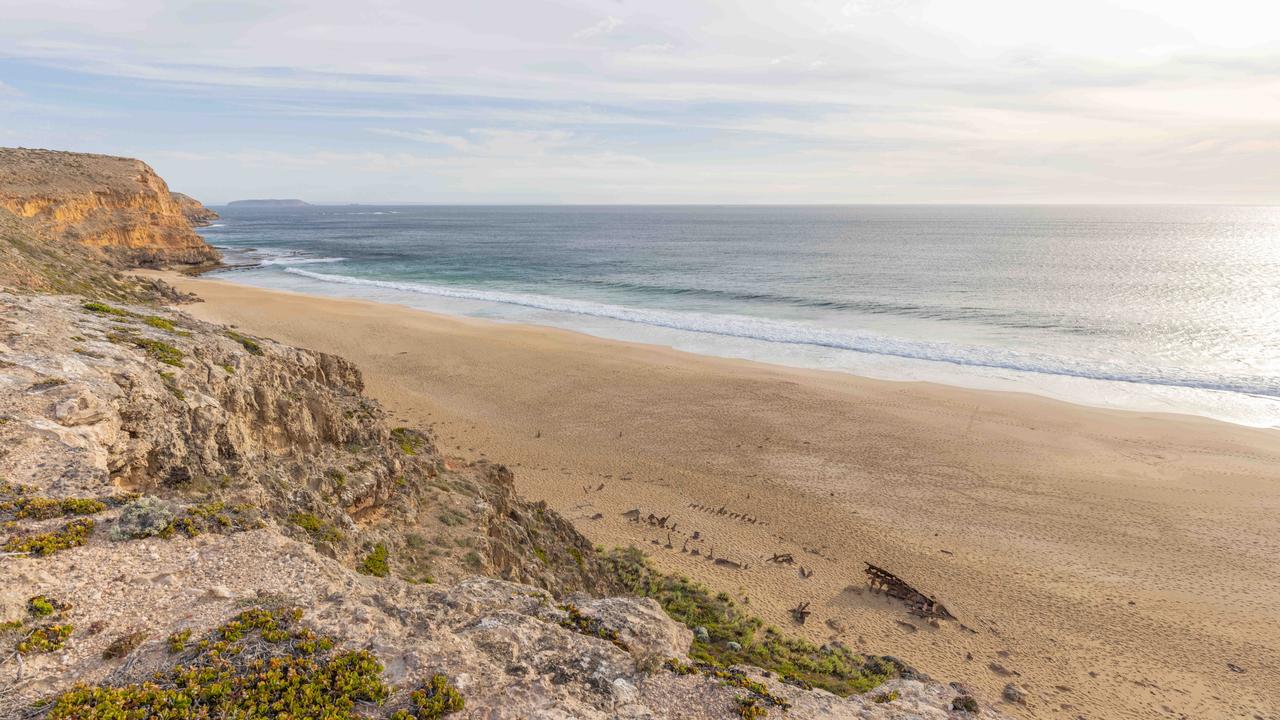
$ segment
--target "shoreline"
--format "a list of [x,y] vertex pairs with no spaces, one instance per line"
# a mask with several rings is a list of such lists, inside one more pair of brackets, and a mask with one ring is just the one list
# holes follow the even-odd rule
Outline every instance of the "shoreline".
[[[1158,377],[1144,380],[1120,374],[1114,369],[1045,369],[1036,363],[1052,363],[1052,358],[981,361],[947,358],[947,352],[971,353],[976,347],[942,344],[954,348],[935,358],[927,341],[919,348],[899,350],[877,346],[894,338],[869,334],[870,347],[856,347],[809,338],[791,339],[751,334],[771,330],[769,318],[749,318],[763,327],[727,332],[690,326],[697,318],[672,321],[664,317],[650,318],[644,313],[666,312],[587,302],[592,309],[584,310],[559,306],[579,301],[486,290],[435,288],[408,283],[338,276],[290,267],[283,270],[301,285],[293,287],[270,281],[228,279],[224,281],[267,290],[404,307],[432,314],[554,329],[616,342],[659,347],[710,358],[745,361],[800,370],[839,373],[860,378],[903,383],[919,383],[984,392],[1012,393],[1045,398],[1083,407],[1148,414],[1194,416],[1245,427],[1280,430],[1280,397],[1273,397],[1268,390],[1245,386],[1182,383]],[[250,263],[213,269],[264,269]],[[623,315],[635,312],[642,316],[623,319]]]
[[[750,597],[750,607],[774,624],[791,627],[787,609],[808,600],[817,612],[801,630],[817,640],[837,639],[861,650],[899,655],[937,677],[965,682],[992,699],[1013,676],[1034,692],[1030,717],[1054,717],[1068,704],[1091,717],[1150,717],[1164,705],[1190,715],[1243,715],[1280,704],[1280,643],[1280,575],[1266,560],[1280,555],[1277,433],[1196,416],[1099,409],[1027,394],[888,380],[700,355],[550,328],[445,316],[400,306],[267,290],[213,278],[163,277],[207,302],[182,308],[200,318],[236,324],[244,331],[348,357],[363,369],[369,391],[399,423],[432,427],[445,453],[508,462],[522,495],[551,504],[597,544],[641,546],[662,569],[686,573],[720,590]],[[863,592],[862,561],[888,568],[943,601],[961,620],[936,629],[905,614],[900,606]],[[750,567],[736,571],[681,552],[681,531],[697,529],[705,549]],[[679,525],[670,550],[663,531],[621,517],[632,508],[669,516]],[[775,552],[792,552],[814,575],[764,561]],[[1227,662],[1247,666],[1248,674],[1231,674]],[[1152,693],[1133,693],[1134,683],[1145,683]]]

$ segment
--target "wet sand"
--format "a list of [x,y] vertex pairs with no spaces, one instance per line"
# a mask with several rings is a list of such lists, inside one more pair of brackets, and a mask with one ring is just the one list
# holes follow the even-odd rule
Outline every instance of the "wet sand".
[[[1092,409],[1033,396],[872,379],[705,357],[545,328],[447,317],[395,306],[260,290],[211,278],[166,277],[207,301],[183,308],[197,317],[236,325],[244,331],[345,356],[362,367],[369,391],[401,425],[431,426],[446,454],[498,460],[514,468],[521,493],[548,502],[600,546],[642,546],[659,566],[744,598],[769,622],[817,640],[836,639],[865,651],[897,655],[938,679],[962,682],[994,701],[1008,681],[1028,689],[1031,705],[1008,711],[1037,718],[1280,718],[1280,431],[1251,429],[1194,417]],[[883,566],[945,603],[959,621],[933,625],[909,614],[901,603],[867,592],[863,561]],[[669,531],[624,518],[631,509],[668,518]],[[795,624],[786,610],[807,600],[813,613],[803,627]],[[791,553],[795,565],[768,563],[774,553]],[[738,569],[707,560],[708,553],[749,567]]]

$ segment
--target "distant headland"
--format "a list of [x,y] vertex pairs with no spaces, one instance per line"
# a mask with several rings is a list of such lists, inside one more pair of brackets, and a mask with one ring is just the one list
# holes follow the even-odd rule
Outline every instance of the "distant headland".
[[298,207],[309,206],[311,204],[299,199],[245,199],[228,202],[226,206],[245,207]]

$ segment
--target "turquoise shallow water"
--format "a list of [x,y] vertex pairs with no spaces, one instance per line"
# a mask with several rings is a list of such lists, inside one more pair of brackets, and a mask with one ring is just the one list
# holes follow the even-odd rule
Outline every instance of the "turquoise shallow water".
[[227,279],[258,285],[402,303],[437,311],[559,326],[611,337],[664,344],[696,352],[850,371],[875,376],[1034,392],[1088,404],[1202,414],[1252,425],[1280,425],[1280,209],[1267,207],[1077,206],[585,207],[328,206],[282,209],[219,208],[224,220],[202,231],[207,239],[253,267],[225,273]]

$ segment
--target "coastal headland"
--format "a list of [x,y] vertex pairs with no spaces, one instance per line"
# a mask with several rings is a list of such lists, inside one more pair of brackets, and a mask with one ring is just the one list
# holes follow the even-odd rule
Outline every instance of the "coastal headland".
[[[549,503],[597,545],[642,547],[661,569],[689,575],[748,602],[767,621],[817,640],[837,639],[863,651],[897,653],[930,674],[959,681],[992,697],[1013,680],[1032,694],[1023,714],[1044,718],[1271,717],[1280,703],[1280,434],[1192,417],[1101,410],[1025,395],[886,381],[698,356],[545,328],[445,317],[396,306],[307,296],[167,273],[164,279],[206,301],[184,309],[196,317],[348,358],[363,370],[368,392],[400,423],[433,428],[442,453],[469,459],[494,458],[512,467],[520,493]],[[958,620],[934,625],[866,588],[865,562],[885,568],[943,603]],[[790,611],[804,602],[811,613],[801,626]]]

